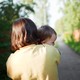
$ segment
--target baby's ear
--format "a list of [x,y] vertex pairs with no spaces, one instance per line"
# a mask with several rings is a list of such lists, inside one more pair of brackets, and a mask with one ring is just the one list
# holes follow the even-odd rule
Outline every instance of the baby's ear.
[[43,43],[41,44],[45,43],[45,41],[44,39],[41,43]]
[[48,38],[44,40],[40,43],[46,43],[47,44],[50,38]]
[[40,43],[44,44],[42,43],[47,43],[47,40],[44,40]]

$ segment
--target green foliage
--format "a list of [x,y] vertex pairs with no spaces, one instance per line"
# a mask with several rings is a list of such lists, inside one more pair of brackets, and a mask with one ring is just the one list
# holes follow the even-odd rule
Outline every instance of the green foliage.
[[64,24],[66,28],[67,26],[68,30],[74,31],[73,30],[76,28],[80,28],[80,1],[76,0],[77,1],[73,0],[67,0],[64,4],[63,12],[64,14]]
[[[59,20],[56,22],[58,26],[57,29],[59,28],[60,30],[62,29],[62,32],[64,28],[64,31],[67,31],[72,32],[76,29],[80,29],[80,1],[78,0],[64,0],[66,1],[62,0],[60,1],[63,2],[63,5],[60,9],[63,14],[63,17]],[[63,28],[61,28],[61,29],[58,27],[63,26]]]
[[79,54],[80,54],[80,42],[75,42],[75,41],[72,34],[64,34],[63,39],[66,44],[70,46],[73,50]]
[[6,68],[6,61],[8,57],[10,54],[11,53],[7,53],[7,52],[3,54],[0,54],[0,80],[10,80],[7,75]]
[[55,28],[56,31],[58,35],[62,35],[63,33],[64,31],[65,33],[65,28],[63,22],[63,17],[61,18],[60,19],[56,21]]
[[[28,17],[28,12],[34,12],[33,8],[29,5],[19,4],[14,4],[12,0],[6,0],[8,1],[4,1],[0,3],[0,24],[3,25],[5,25],[3,23],[5,22],[7,24],[12,24],[12,23],[15,19],[20,17],[22,15],[18,14],[22,11],[24,12],[22,16],[23,16],[27,15]],[[24,7],[25,11],[22,10]]]
[[63,39],[65,42],[66,43],[67,43],[72,41],[72,34],[68,32],[67,32],[63,34]]
[[80,42],[74,42],[72,39],[72,41],[67,44],[77,53],[80,54]]

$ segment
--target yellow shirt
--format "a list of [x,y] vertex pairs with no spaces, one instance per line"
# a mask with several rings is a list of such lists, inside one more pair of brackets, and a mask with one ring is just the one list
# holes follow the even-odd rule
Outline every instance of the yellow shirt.
[[60,61],[60,54],[54,46],[49,45],[45,44],[43,45],[32,45],[26,46],[22,48],[21,49],[16,51],[15,53],[10,55],[8,59],[6,64],[7,68],[7,72],[9,77],[13,80],[58,80],[58,72],[57,65]]

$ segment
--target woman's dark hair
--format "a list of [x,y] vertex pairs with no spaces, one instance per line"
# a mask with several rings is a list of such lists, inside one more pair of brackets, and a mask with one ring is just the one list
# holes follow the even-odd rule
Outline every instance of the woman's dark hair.
[[32,44],[37,44],[38,42],[38,37],[37,28],[35,24],[31,19],[25,18],[20,18],[16,20],[15,20],[12,26],[11,40],[11,46],[12,50],[15,50],[13,51],[17,50],[22,47]]
[[41,26],[38,30],[38,34],[40,39],[39,43],[40,43],[46,39],[49,38],[51,38],[53,33],[54,34],[57,36],[57,34],[55,30],[48,25],[45,25]]

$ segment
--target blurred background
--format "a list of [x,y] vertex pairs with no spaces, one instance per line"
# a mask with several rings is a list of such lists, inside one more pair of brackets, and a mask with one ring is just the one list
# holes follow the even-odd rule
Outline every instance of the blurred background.
[[56,30],[57,33],[59,38],[63,40],[62,41],[70,47],[74,51],[78,54],[80,54],[80,0],[52,0],[54,1],[50,0],[0,0],[0,80],[11,80],[7,77],[5,64],[7,59],[11,52],[10,47],[10,36],[11,26],[14,20],[20,17],[28,17],[30,18],[36,23],[37,27],[41,27],[39,26],[47,24],[49,25]]

